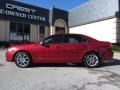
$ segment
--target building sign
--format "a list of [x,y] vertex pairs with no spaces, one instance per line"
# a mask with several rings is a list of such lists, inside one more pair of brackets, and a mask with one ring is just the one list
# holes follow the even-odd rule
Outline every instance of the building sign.
[[4,2],[0,1],[0,4],[3,6],[0,6],[0,15],[4,16],[5,18],[5,16],[9,18],[10,17],[18,19],[30,20],[31,21],[32,20],[36,22],[48,22],[49,12],[49,10],[44,9],[28,5],[28,8],[27,5],[13,1],[8,1],[10,0],[6,1],[8,0],[5,1],[7,2],[3,1]]
[[[8,15],[12,16],[21,17],[22,18],[34,20],[45,21],[45,17],[34,15],[36,11],[37,10],[32,9],[19,6],[7,3],[6,3],[5,7],[6,5],[6,9],[4,10],[5,9],[0,9],[0,14],[6,15],[10,16]],[[15,10],[16,11],[11,11],[11,10]],[[21,12],[20,13],[20,11],[21,11]]]
[[32,9],[19,6],[7,3],[6,6],[6,8],[14,10],[12,9],[16,9],[17,11],[21,11],[29,13],[33,12],[32,13],[34,14],[36,10]]

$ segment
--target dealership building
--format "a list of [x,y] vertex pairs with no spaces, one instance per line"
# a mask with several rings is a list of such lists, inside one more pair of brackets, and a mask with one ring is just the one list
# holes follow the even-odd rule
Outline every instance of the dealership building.
[[113,43],[120,43],[120,13],[119,14],[120,8],[120,0],[89,0],[89,1],[69,11],[69,32],[72,33],[78,33],[88,35],[95,38],[99,40],[112,42]]
[[34,42],[40,40],[41,40],[45,37],[49,36],[50,35],[62,33],[68,33],[68,12],[63,10],[59,9],[52,7],[54,8],[48,9],[42,8],[31,5],[26,4],[11,0],[0,0],[0,32],[1,30],[0,37],[0,42]]
[[0,38],[0,42],[34,42],[42,39],[47,36],[55,34],[68,33],[72,33],[83,34],[88,35],[99,40],[112,42],[113,43],[120,43],[120,12],[119,14],[120,8],[120,1],[118,0],[90,0],[87,2],[69,11],[62,10],[54,7],[50,9],[47,9],[27,4],[19,2],[12,0],[0,0],[0,31],[1,29]]

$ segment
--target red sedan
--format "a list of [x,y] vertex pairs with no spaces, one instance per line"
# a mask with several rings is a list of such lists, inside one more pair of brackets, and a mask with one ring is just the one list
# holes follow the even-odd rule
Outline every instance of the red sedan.
[[23,68],[27,67],[31,65],[31,63],[84,63],[85,66],[93,68],[93,67],[97,67],[101,62],[107,61],[112,59],[113,55],[112,48],[112,44],[108,42],[99,41],[90,37],[84,35],[78,34],[60,34],[58,35],[54,35],[49,37],[38,43],[35,43],[31,44],[14,46],[9,48],[6,54],[6,60],[10,62],[12,62],[14,61],[17,66],[21,68]]

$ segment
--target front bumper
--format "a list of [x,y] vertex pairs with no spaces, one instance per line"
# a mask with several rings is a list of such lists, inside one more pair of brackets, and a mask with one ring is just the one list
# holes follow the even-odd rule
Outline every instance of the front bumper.
[[5,57],[6,55],[6,61],[11,62],[15,61],[13,60],[14,54],[13,52],[8,52],[7,50]]

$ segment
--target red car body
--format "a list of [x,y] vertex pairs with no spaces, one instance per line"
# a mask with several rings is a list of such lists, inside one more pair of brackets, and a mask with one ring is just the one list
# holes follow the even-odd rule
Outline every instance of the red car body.
[[[20,45],[14,46],[9,48],[6,54],[6,60],[10,62],[13,62],[16,54],[19,52],[25,52],[29,54],[30,58],[31,58],[33,63],[69,63],[79,63],[83,62],[84,57],[89,53],[95,52],[98,56],[99,55],[101,62],[111,60],[113,56],[112,48],[112,44],[108,42],[100,41],[97,40],[87,36],[79,34],[61,34],[59,35],[54,35],[47,38],[42,42],[38,43],[27,44],[25,45]],[[80,35],[81,40],[82,41],[78,43],[71,39],[71,41],[69,41],[73,43],[63,43],[68,41],[67,40],[63,42],[63,40],[65,36],[67,37],[72,36],[77,36],[77,39]],[[63,38],[63,39],[61,39],[61,43],[53,43],[47,42],[48,39],[48,42],[50,38],[55,37],[55,36],[59,36]],[[43,43],[45,40],[47,43],[48,44],[43,44]],[[74,41],[75,43],[72,42]],[[58,41],[60,40],[56,40]]]

